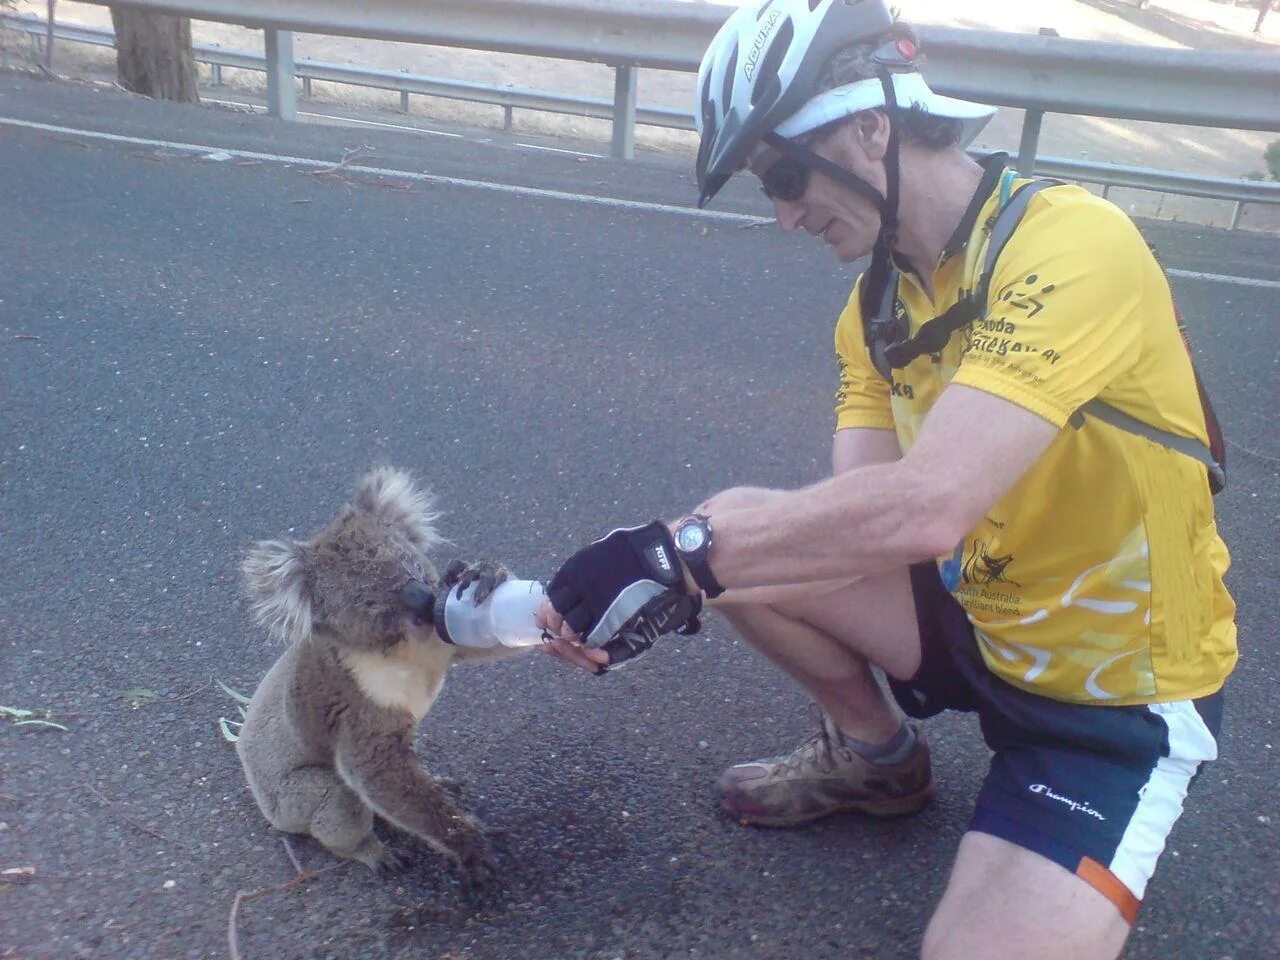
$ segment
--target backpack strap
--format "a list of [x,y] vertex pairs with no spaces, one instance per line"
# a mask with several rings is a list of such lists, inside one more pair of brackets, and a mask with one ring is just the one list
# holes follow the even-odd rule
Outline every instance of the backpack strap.
[[[903,332],[894,315],[899,272],[890,266],[877,304],[862,303],[866,342],[875,368],[890,383],[894,369],[904,367],[922,355],[940,352],[956,331],[986,315],[990,282],[998,260],[1021,221],[1033,197],[1042,190],[1062,184],[1059,180],[1033,179],[1006,197],[1010,176],[1001,177],[1000,209],[990,229],[983,269],[975,288],[942,314],[924,323],[914,336],[903,340]],[[1195,459],[1207,468],[1210,490],[1215,495],[1225,487],[1225,444],[1219,422],[1192,360],[1192,368],[1210,440],[1209,444],[1161,429],[1136,418],[1096,397],[1080,407],[1070,420],[1078,429],[1085,414]],[[1190,356],[1190,345],[1182,335]]]
[[[884,342],[880,347],[890,371],[886,378],[891,379],[891,371],[905,366],[921,356],[940,352],[955,332],[985,315],[989,285],[997,260],[1022,219],[1033,196],[1042,190],[1060,184],[1052,180],[1032,180],[1016,190],[1001,207],[994,220],[988,240],[984,266],[975,288],[940,315],[928,321],[909,339]],[[1002,179],[1002,193],[1010,178],[1006,177]],[[891,315],[893,304],[889,301],[888,306]],[[893,290],[896,297],[896,276]],[[873,348],[873,360],[877,357]]]
[[1208,472],[1211,491],[1215,494],[1225,487],[1225,469],[1214,456],[1210,448],[1198,440],[1158,428],[1134,417],[1096,398],[1079,407],[1076,414],[1087,414],[1131,434],[1138,435],[1196,460],[1205,466]]

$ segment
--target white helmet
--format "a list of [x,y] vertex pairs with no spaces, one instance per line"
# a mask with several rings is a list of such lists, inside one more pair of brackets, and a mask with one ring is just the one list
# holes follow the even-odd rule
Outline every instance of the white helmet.
[[771,131],[788,138],[859,110],[886,105],[886,85],[894,91],[891,107],[916,105],[928,113],[966,120],[966,142],[995,111],[990,107],[942,97],[929,90],[915,68],[915,53],[910,44],[898,44],[886,62],[895,76],[885,73],[885,85],[873,78],[817,97],[814,89],[821,71],[838,50],[879,37],[895,22],[885,0],[752,0],[733,13],[718,31],[703,58],[698,77],[698,107],[694,114],[701,139],[696,166],[700,206],[704,206],[748,159],[751,149]]

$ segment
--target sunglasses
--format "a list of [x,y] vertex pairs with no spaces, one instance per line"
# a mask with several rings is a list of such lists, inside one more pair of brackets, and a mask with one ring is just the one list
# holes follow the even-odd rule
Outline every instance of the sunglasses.
[[786,154],[757,175],[763,192],[769,199],[791,202],[798,201],[804,194],[809,183],[810,167],[797,158]]

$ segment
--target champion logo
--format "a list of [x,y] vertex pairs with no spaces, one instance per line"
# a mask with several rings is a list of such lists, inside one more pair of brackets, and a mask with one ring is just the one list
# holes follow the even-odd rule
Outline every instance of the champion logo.
[[663,546],[659,544],[654,547],[654,554],[657,562],[664,572],[669,572],[672,570],[672,565],[667,555]]
[[1093,817],[1101,821],[1106,821],[1105,817],[1086,803],[1076,801],[1055,792],[1048,786],[1040,783],[1029,785],[1028,789],[1034,794],[1041,795],[1069,806],[1075,812],[1079,812]]

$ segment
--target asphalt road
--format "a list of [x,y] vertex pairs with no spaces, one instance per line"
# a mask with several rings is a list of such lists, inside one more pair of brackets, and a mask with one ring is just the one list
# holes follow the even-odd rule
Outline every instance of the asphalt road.
[[[692,198],[686,161],[650,155],[629,164],[528,149],[489,131],[454,138],[280,123],[240,113],[157,104],[91,88],[0,76],[0,327],[0,706],[50,711],[66,731],[0,722],[0,871],[31,866],[35,875],[0,874],[0,959],[227,957],[227,923],[235,892],[282,884],[295,874],[280,839],[265,827],[216,722],[236,709],[212,679],[249,692],[278,653],[246,620],[234,569],[251,539],[311,533],[342,504],[356,478],[376,462],[411,468],[438,492],[452,554],[501,558],[522,576],[547,577],[570,550],[616,525],[673,515],[728,484],[801,485],[827,471],[835,374],[829,330],[854,274],[805,241],[723,218],[355,172],[357,164],[683,207]],[[244,905],[238,927],[246,958],[912,958],[986,766],[986,751],[968,717],[930,721],[940,792],[933,806],[906,822],[847,819],[782,833],[742,829],[718,815],[711,786],[722,766],[787,747],[808,732],[804,697],[713,620],[705,636],[672,639],[623,673],[598,681],[539,656],[454,673],[421,735],[427,767],[464,781],[466,803],[506,836],[502,904],[473,913],[436,860],[390,882],[347,868]],[[1239,609],[1241,664],[1231,683],[1221,758],[1200,780],[1154,882],[1127,956],[1136,960],[1267,960],[1280,953],[1280,667],[1276,667],[1280,289],[1178,277],[1174,285],[1231,442],[1231,488],[1218,499]],[[1164,223],[1143,225],[1174,269],[1280,281],[1280,239]],[[236,153],[218,162],[181,148],[17,126],[9,121],[324,161],[329,170]],[[734,185],[721,209],[766,214],[746,184]],[[306,868],[332,862],[310,841],[295,842]]]

